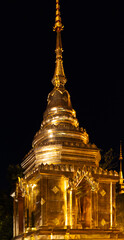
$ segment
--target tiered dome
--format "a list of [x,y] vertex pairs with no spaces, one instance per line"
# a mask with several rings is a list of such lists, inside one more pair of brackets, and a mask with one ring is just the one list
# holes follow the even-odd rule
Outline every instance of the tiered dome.
[[62,52],[63,52],[62,45],[61,36],[61,32],[63,28],[60,15],[60,11],[59,0],[56,0],[56,14],[54,30],[56,31],[56,51],[55,49],[56,56],[55,69],[54,74],[52,79],[53,89],[49,94],[47,100],[47,106],[43,116],[43,120],[41,126],[39,130],[34,137],[32,145],[32,156],[30,160],[30,153],[24,162],[25,170],[26,173],[37,167],[42,164],[70,164],[76,167],[81,166],[85,164],[90,166],[94,166],[99,165],[100,157],[100,153],[97,147],[93,144],[89,144],[89,137],[85,129],[79,127],[79,123],[76,117],[76,113],[72,106],[69,92],[66,90],[65,85],[67,81],[64,70]]
[[[87,144],[89,141],[89,137],[85,130],[79,128],[79,124],[77,119],[75,110],[72,107],[70,96],[69,92],[65,89],[65,85],[67,81],[64,70],[63,63],[62,53],[63,51],[62,47],[61,34],[63,27],[61,22],[60,11],[59,1],[57,1],[56,8],[56,14],[55,25],[54,29],[56,32],[56,61],[54,74],[52,79],[52,83],[54,87],[52,91],[49,93],[47,101],[48,102],[46,110],[43,116],[43,121],[42,121],[40,130],[36,134],[33,141],[33,147],[38,150],[35,151],[40,152],[41,156],[44,148],[42,147],[47,146],[47,150],[49,149],[49,156],[53,153],[60,152],[60,156],[64,148],[63,145],[70,145],[70,148],[76,146],[79,144]],[[49,158],[47,152],[45,152],[45,159]],[[58,162],[60,160],[57,160],[57,164]],[[70,149],[68,150],[70,153]]]

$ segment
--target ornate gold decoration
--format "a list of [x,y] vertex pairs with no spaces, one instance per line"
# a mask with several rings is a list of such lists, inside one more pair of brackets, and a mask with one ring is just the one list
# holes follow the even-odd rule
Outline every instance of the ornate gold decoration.
[[106,192],[103,188],[100,192],[100,193],[102,196],[103,198],[106,194]]
[[[89,144],[89,137],[85,129],[79,127],[78,121],[76,117],[76,113],[72,107],[69,93],[65,88],[66,79],[63,66],[62,53],[63,52],[61,38],[61,32],[63,28],[61,21],[60,12],[59,0],[56,0],[56,16],[54,29],[57,35],[56,44],[56,61],[55,72],[52,81],[54,88],[48,97],[48,105],[43,117],[43,121],[40,129],[35,135],[32,146],[32,150],[28,153],[23,161],[22,166],[24,170],[24,179],[19,178],[16,188],[16,192],[12,194],[14,202],[14,239],[25,238],[29,239],[33,238],[40,239],[42,238],[47,239],[81,239],[88,238],[97,239],[108,233],[113,237],[113,231],[100,232],[105,224],[106,229],[115,226],[115,212],[112,208],[115,203],[115,197],[112,193],[115,184],[118,180],[118,176],[113,171],[107,172],[99,168],[100,152],[98,148],[93,144]],[[106,194],[108,202],[99,197],[98,190],[103,197]],[[106,184],[106,193],[103,189],[103,183]],[[106,222],[104,218],[109,219],[110,215],[110,222]],[[122,159],[122,153],[119,158]],[[109,208],[105,207],[109,204]],[[54,229],[59,226],[55,231]]]
[[120,171],[119,176],[120,174],[120,184],[123,184],[123,178],[122,165],[122,159],[123,161],[122,152],[122,141],[120,141],[120,158],[119,156],[120,164]]
[[42,197],[41,199],[41,205],[44,205],[45,201],[46,202]]
[[60,223],[58,218],[55,218],[53,221],[55,225],[59,225],[59,223]]
[[64,87],[65,84],[67,80],[66,79],[64,71],[62,56],[63,49],[62,49],[61,32],[63,29],[64,28],[61,21],[60,10],[59,0],[56,0],[56,12],[55,25],[53,29],[53,30],[57,32],[56,43],[56,51],[55,49],[56,55],[56,63],[54,75],[52,81],[53,85],[58,88],[63,87]]
[[34,234],[32,234],[30,238],[31,240],[35,240]]
[[105,219],[102,219],[101,221],[101,225],[104,226],[106,223]]
[[70,188],[74,188],[74,189],[78,187],[78,186],[82,181],[84,179],[88,182],[90,187],[91,187],[91,191],[93,191],[97,192],[99,188],[99,183],[95,181],[93,177],[92,176],[90,169],[87,169],[85,165],[82,169],[78,168],[80,169],[77,169],[76,174],[74,178],[75,179],[70,179],[69,182],[69,186]]
[[[63,52],[62,45],[61,36],[61,32],[63,28],[60,15],[60,9],[59,0],[56,0],[56,14],[54,30],[56,31],[56,59],[54,77],[53,75],[52,83],[54,86],[53,90],[49,94],[47,99],[48,103],[46,110],[43,116],[43,120],[39,132],[35,135],[33,143],[33,147],[43,146],[41,153],[43,153],[43,162],[51,163],[51,160],[50,154],[54,154],[52,156],[56,156],[56,159],[54,159],[54,163],[59,160],[58,153],[62,156],[62,151],[61,149],[65,142],[69,142],[69,147],[74,148],[78,140],[80,148],[82,143],[83,144],[87,145],[89,141],[89,136],[84,128],[80,130],[79,125],[78,119],[76,117],[76,112],[72,107],[71,100],[69,92],[65,88],[65,84],[67,80],[65,76],[63,64],[62,53]],[[50,145],[50,149],[52,143],[52,149],[53,149],[52,153],[50,152],[44,152],[44,145]],[[58,140],[59,138],[60,149],[58,149]],[[56,146],[58,150],[56,153]],[[36,164],[37,161],[34,160]],[[54,149],[53,144],[55,147]]]
[[56,11],[55,24],[53,28],[54,31],[59,31],[59,32],[63,30],[64,26],[62,25],[61,18],[60,14],[61,15],[60,13],[60,9],[59,0],[56,0]]
[[119,156],[120,164],[120,169],[119,174],[120,180],[119,178],[120,189],[119,193],[121,194],[124,193],[124,180],[123,176],[122,163],[123,159],[122,152],[122,141],[120,141],[120,158]]
[[62,55],[63,50],[62,48],[61,33],[62,32],[57,32],[56,43],[56,51],[55,49],[56,55],[56,62],[54,75],[52,81],[53,85],[57,88],[61,87],[65,87],[64,86],[67,81],[66,77],[65,76],[63,64]]
[[52,189],[52,191],[56,194],[58,191],[59,193],[59,190],[55,185]]
[[119,160],[123,160],[122,153],[122,141],[120,141],[120,155]]

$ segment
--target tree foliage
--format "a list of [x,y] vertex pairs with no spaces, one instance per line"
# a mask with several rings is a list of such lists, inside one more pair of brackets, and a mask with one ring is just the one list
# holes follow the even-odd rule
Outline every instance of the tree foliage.
[[5,192],[1,192],[0,195],[0,239],[4,240],[8,240],[12,239],[12,223],[13,219],[12,215],[13,217],[12,211],[13,213],[12,201],[11,197],[6,193]]
[[8,188],[10,192],[14,191],[16,183],[18,179],[18,177],[23,177],[23,173],[22,169],[19,164],[15,165],[9,165],[7,173],[8,187]]
[[15,188],[16,180],[17,182],[18,177],[22,177],[23,175],[21,167],[18,165],[9,165],[7,173],[8,184],[8,188],[4,191],[0,191],[0,239],[3,240],[10,240],[12,239],[13,231],[13,200],[11,196],[10,195]]
[[104,168],[102,169],[114,170],[118,170],[119,166],[119,163],[118,158],[119,158],[117,154],[116,154],[112,148],[110,148],[107,152],[103,152],[102,150],[101,154],[101,158],[100,167]]

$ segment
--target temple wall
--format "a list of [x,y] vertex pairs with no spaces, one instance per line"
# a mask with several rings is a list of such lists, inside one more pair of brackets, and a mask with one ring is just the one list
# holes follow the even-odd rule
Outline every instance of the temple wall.
[[98,194],[98,227],[101,229],[109,229],[113,227],[115,227],[116,222],[115,203],[115,184],[111,182],[103,182],[101,183],[100,184],[100,188]]
[[50,171],[50,169],[46,172],[37,174],[27,180],[22,179],[20,180],[16,189],[14,200],[14,209],[13,224],[14,222],[13,232],[15,237],[20,235],[24,233],[29,233],[32,231],[37,231],[41,229],[76,229],[84,230],[89,229],[89,230],[93,229],[107,231],[114,228],[116,226],[115,201],[115,182],[110,179],[102,177],[100,180],[97,177],[96,181],[100,181],[99,182],[99,186],[97,190],[93,191],[91,187],[94,180],[92,177],[90,183],[90,178],[85,178],[79,179],[79,184],[75,188],[71,186],[69,180],[73,173],[67,172],[62,172],[58,171],[53,173],[53,167]]
[[45,176],[47,177],[42,177],[41,182],[41,189],[42,187],[41,196],[41,213],[43,220],[42,225],[45,226],[64,226],[65,222],[65,213],[64,192],[64,182],[62,177],[54,176]]

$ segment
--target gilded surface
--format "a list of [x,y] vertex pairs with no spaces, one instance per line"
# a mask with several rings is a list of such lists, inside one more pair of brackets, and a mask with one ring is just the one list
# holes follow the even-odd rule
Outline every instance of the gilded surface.
[[[24,178],[18,179],[15,191],[12,195],[14,199],[13,226],[13,233],[14,239],[24,240],[39,239],[93,239],[124,239],[124,235],[116,229],[116,213],[115,195],[116,183],[119,179],[118,172],[105,170],[99,167],[99,162],[101,159],[100,151],[95,145],[89,142],[89,136],[85,129],[79,127],[79,123],[76,117],[76,112],[72,107],[70,95],[65,86],[67,80],[64,71],[62,54],[63,50],[62,48],[61,33],[63,26],[61,21],[59,0],[56,0],[56,13],[54,30],[56,31],[56,59],[54,75],[52,79],[53,89],[48,96],[47,103],[47,107],[39,130],[34,137],[32,144],[32,148],[23,161],[21,165],[24,170]],[[122,162],[122,155],[120,152],[120,162]],[[121,180],[122,182],[122,175],[120,172]]]

